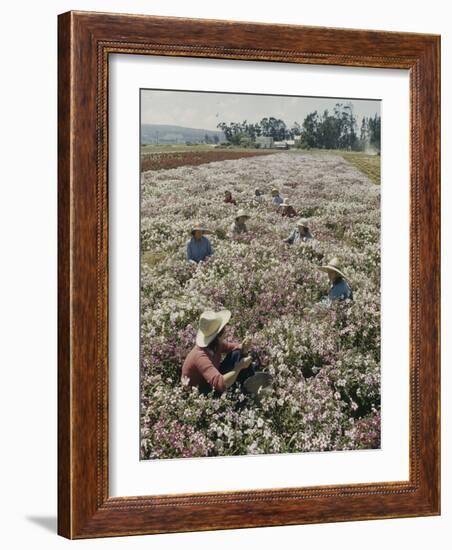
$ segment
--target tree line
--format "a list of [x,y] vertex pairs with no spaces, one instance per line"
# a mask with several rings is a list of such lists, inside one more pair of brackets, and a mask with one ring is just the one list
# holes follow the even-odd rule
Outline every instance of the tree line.
[[292,140],[296,139],[297,145],[302,148],[338,149],[362,151],[371,149],[380,152],[380,139],[381,117],[376,114],[372,117],[363,117],[359,130],[357,119],[353,111],[353,106],[349,103],[337,103],[332,112],[325,110],[321,114],[317,111],[309,113],[301,124],[295,122],[290,128],[283,120],[272,117],[262,118],[260,122],[221,122],[216,126],[222,130],[228,143],[235,145],[249,146],[256,145],[256,138],[260,136],[271,137],[275,141]]

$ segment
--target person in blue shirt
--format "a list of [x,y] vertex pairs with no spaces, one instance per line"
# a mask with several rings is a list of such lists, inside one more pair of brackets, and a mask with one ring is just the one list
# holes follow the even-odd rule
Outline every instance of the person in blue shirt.
[[339,259],[334,258],[326,265],[319,267],[320,271],[326,272],[329,278],[331,285],[328,295],[323,301],[329,305],[331,305],[334,301],[353,300],[353,292],[344,274],[340,268]]
[[279,191],[277,188],[273,188],[271,192],[272,198],[272,204],[276,206],[278,206],[282,204],[283,202],[283,198],[280,196]]
[[291,244],[303,242],[306,242],[313,239],[312,235],[305,219],[299,219],[295,227],[290,234],[288,238],[284,239],[284,242]]
[[213,254],[213,249],[208,238],[203,235],[209,231],[203,227],[201,223],[197,223],[192,226],[191,232],[192,238],[186,243],[186,261],[198,263],[204,260]]

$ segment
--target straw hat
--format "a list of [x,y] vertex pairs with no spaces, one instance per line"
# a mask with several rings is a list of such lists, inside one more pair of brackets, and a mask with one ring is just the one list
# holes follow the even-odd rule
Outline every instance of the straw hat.
[[271,386],[273,379],[272,375],[270,373],[260,371],[245,379],[243,386],[246,392],[250,394],[258,394],[261,389]]
[[303,218],[300,218],[295,225],[300,226],[307,228],[308,228],[307,220]]
[[320,266],[319,268],[320,270],[326,272],[330,272],[328,271],[334,272],[341,276],[341,277],[346,278],[345,274],[341,271],[339,259],[335,257],[326,265]]
[[287,198],[284,198],[283,203],[279,206],[286,206],[288,207],[293,205],[289,202],[289,198],[285,197]]
[[243,209],[239,209],[235,216],[235,218],[236,220],[243,217],[244,218],[249,219],[250,217],[250,215],[246,213]]
[[203,226],[204,225],[199,222],[193,224],[190,231],[193,234],[194,231],[198,230],[202,232],[208,232],[208,229]]
[[272,196],[273,195],[279,194],[279,190],[277,188],[273,188],[271,192]]
[[196,337],[196,344],[201,347],[205,347],[209,345],[228,322],[231,316],[231,312],[228,310],[222,310],[217,312],[208,310],[202,313],[199,319],[198,331]]

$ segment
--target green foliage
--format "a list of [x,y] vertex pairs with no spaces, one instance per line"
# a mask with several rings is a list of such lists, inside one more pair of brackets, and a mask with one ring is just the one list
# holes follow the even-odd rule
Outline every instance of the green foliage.
[[249,143],[255,143],[257,136],[270,136],[276,141],[298,138],[296,147],[306,149],[316,148],[325,149],[339,149],[353,151],[365,151],[380,152],[380,132],[381,118],[377,114],[373,117],[363,117],[359,137],[357,133],[357,120],[354,114],[352,102],[347,103],[337,103],[331,113],[326,109],[321,115],[316,111],[308,114],[301,125],[297,121],[289,129],[283,120],[272,117],[265,117],[256,123],[249,123],[246,119],[242,122],[221,122],[216,126],[223,131],[229,144],[250,146]]

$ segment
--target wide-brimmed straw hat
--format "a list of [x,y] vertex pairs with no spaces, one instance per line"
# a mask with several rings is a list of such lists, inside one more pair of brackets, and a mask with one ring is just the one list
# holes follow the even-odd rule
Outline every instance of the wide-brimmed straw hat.
[[191,226],[190,233],[192,233],[197,230],[201,231],[202,232],[207,232],[209,231],[204,225],[199,222],[197,222]]
[[290,199],[286,197],[285,199],[284,197],[283,203],[279,206],[288,206],[286,207],[292,206],[292,205],[289,200]]
[[221,310],[217,312],[209,310],[202,313],[199,319],[198,330],[196,337],[196,344],[201,347],[205,347],[209,345],[229,321],[232,313],[228,310]]
[[243,217],[249,219],[250,217],[250,215],[246,213],[243,209],[241,209],[236,213],[235,218],[236,220]]
[[307,228],[309,228],[308,224],[306,219],[302,218],[300,218],[296,223],[297,226],[301,226]]
[[273,382],[273,378],[271,374],[267,372],[259,371],[254,374],[246,379],[243,383],[243,387],[248,394],[259,394],[260,390],[271,386]]
[[346,278],[345,274],[342,272],[338,258],[335,257],[327,264],[319,267],[320,270],[326,272],[330,272],[328,271],[334,272],[340,275],[341,277]]

